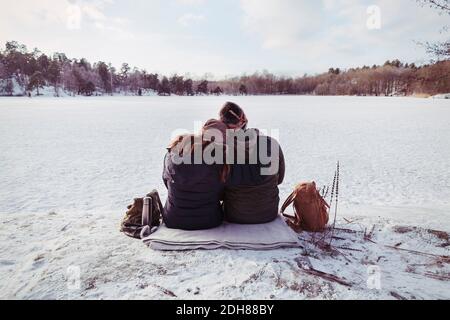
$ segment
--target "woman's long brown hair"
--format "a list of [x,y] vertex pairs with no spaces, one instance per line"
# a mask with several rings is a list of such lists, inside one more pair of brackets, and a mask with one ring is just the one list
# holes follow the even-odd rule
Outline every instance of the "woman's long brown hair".
[[[184,156],[185,146],[189,142],[191,146],[190,150],[190,154],[193,154],[196,146],[195,141],[196,136],[193,134],[189,134],[185,135],[181,135],[172,140],[168,148],[171,153],[174,149],[178,148],[178,156]],[[224,163],[220,171],[220,179],[222,183],[226,182],[230,173],[230,167],[225,161],[225,153],[226,149],[224,145]],[[213,142],[204,140],[202,137],[200,137],[202,142],[201,146],[202,152]]]

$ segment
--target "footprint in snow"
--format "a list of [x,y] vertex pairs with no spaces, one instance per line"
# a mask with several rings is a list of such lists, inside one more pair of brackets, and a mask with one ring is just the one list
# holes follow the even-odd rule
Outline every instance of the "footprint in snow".
[[3,266],[10,266],[15,264],[15,262],[11,260],[0,260],[0,265]]

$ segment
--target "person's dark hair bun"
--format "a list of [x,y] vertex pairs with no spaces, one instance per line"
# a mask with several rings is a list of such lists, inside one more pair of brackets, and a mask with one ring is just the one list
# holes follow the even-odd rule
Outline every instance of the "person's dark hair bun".
[[237,124],[240,122],[240,118],[244,113],[243,109],[239,106],[236,104],[232,102],[226,102],[222,108],[220,112],[220,120],[226,124]]

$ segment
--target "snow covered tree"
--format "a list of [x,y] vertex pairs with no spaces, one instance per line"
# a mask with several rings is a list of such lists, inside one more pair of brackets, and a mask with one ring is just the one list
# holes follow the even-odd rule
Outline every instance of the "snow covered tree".
[[0,93],[1,95],[10,96],[12,95],[14,90],[13,81],[10,79],[4,79],[1,87],[0,88]]
[[39,89],[44,87],[45,81],[44,83],[44,78],[41,72],[39,71],[37,71],[30,77],[27,89],[32,92],[35,88],[37,91],[37,96],[40,96]]

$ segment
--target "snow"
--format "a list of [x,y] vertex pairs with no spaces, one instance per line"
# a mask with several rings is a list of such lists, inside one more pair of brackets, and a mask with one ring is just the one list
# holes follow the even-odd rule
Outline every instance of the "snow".
[[37,91],[36,89],[31,92],[31,94],[33,98],[52,97],[69,97],[72,95],[61,88],[60,87],[56,88],[53,86],[45,86],[39,89],[39,96],[37,96]]
[[[0,96],[6,95],[7,94],[13,96],[21,96],[25,93],[23,88],[18,82],[16,78],[11,78],[13,79],[0,79]],[[10,93],[5,92],[7,91],[8,84],[10,84],[12,89]]]
[[[344,97],[148,97],[32,98],[0,98],[0,166],[2,180],[0,194],[0,298],[29,299],[157,299],[176,298],[199,299],[415,299],[450,299],[449,268],[450,194],[450,102],[444,99]],[[117,232],[126,207],[135,198],[157,187],[165,200],[166,192],[161,181],[162,161],[166,145],[175,129],[194,130],[195,124],[216,116],[221,105],[226,100],[236,101],[246,109],[251,126],[269,130],[279,129],[279,137],[287,162],[287,178],[281,187],[282,199],[288,195],[297,182],[314,179],[319,185],[330,184],[337,160],[341,162],[341,182],[338,224],[331,250],[313,245],[320,235],[300,234],[305,250],[293,249],[264,252],[232,251],[155,252]],[[309,274],[307,269],[312,267],[350,282],[350,287]],[[368,287],[368,271],[380,271],[380,290]],[[80,287],[70,285],[75,271],[80,270]]]
[[435,99],[450,99],[450,93],[446,93],[448,94],[439,94],[432,97]]
[[[28,95],[28,92],[34,98],[63,97],[80,97],[72,92],[67,91],[63,88],[59,86],[45,85],[39,88],[39,96],[36,88],[30,92],[27,91],[25,87],[19,83],[15,77],[10,78],[12,79],[0,79],[0,97],[10,96],[19,97],[24,97]],[[149,89],[142,89],[141,96],[157,96],[158,94],[155,90]],[[121,92],[114,92],[113,96],[120,96],[118,97],[129,96],[137,96],[137,93],[133,92],[119,91]],[[108,96],[110,95],[100,91],[95,91],[91,96]],[[12,88],[11,92],[8,92],[7,87],[10,82]]]

